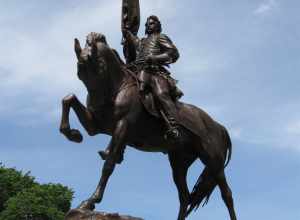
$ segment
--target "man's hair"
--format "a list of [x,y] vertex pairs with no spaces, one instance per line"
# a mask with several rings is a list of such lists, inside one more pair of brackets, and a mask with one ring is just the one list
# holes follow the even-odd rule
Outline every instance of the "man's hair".
[[[161,23],[158,17],[154,15],[152,15],[147,18],[146,25],[147,25],[148,21],[148,20],[152,19],[153,20],[157,23],[157,25],[156,29],[157,27],[156,31],[160,33],[162,32],[162,28]],[[146,28],[145,33],[148,34],[147,31],[147,27]]]

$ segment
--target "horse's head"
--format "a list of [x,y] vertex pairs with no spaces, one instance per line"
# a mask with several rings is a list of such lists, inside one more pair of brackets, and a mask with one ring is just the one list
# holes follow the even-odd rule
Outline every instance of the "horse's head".
[[105,36],[99,33],[91,32],[86,38],[86,46],[82,49],[78,40],[79,39],[75,39],[75,51],[78,61],[78,75],[79,79],[83,81],[86,86],[88,90],[95,90],[105,82],[103,82],[106,77],[108,73],[108,65],[110,65],[111,50],[107,44]]

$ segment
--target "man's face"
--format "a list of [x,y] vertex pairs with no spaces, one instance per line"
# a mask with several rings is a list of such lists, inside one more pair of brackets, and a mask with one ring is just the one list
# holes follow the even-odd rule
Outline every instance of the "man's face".
[[157,25],[158,25],[157,21],[151,18],[147,20],[146,25],[146,32],[147,34],[151,34],[157,32],[157,28],[158,30]]

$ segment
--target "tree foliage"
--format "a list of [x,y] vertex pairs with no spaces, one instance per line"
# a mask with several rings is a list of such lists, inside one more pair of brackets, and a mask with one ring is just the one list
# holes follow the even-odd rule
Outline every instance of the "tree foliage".
[[29,173],[24,174],[20,171],[13,169],[9,169],[2,166],[0,168],[0,199],[2,207],[0,214],[0,220],[63,220],[66,212],[70,209],[73,192],[68,188],[59,184],[40,184],[34,181],[34,178],[29,175]]
[[0,163],[0,212],[2,212],[3,211],[5,202],[10,198],[14,196],[19,192],[23,191],[25,189],[32,187],[35,183],[34,184],[34,179],[30,174],[29,172],[25,174],[22,174],[22,172],[12,168],[6,168],[2,165]]

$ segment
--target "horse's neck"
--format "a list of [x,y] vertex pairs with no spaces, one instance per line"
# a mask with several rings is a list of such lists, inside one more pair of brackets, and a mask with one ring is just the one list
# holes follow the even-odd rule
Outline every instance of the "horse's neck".
[[97,109],[102,106],[106,105],[110,105],[114,98],[118,93],[126,84],[131,82],[135,80],[130,76],[119,63],[111,63],[111,67],[108,72],[106,76],[104,77],[102,82],[99,82],[99,87],[95,90],[88,90],[89,96],[88,102],[90,106],[92,106]]
[[89,92],[90,100],[90,105],[97,109],[104,105],[110,104],[114,98],[123,87],[128,83],[135,81],[126,70],[117,54],[117,52],[111,49],[105,51],[104,55],[104,59],[106,64],[106,70],[100,82],[99,80],[99,85],[97,89]]
[[109,79],[109,84],[111,88],[111,95],[113,96],[128,82],[133,81],[132,77],[126,72],[125,68],[121,62],[118,59],[116,55],[117,54],[112,53],[111,61],[109,65],[108,77]]

